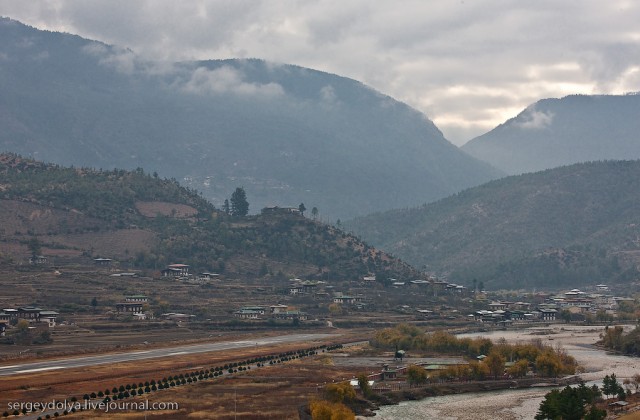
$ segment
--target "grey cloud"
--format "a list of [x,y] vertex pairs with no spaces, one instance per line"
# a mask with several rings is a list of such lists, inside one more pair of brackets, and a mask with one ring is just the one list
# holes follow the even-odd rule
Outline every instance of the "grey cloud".
[[[333,86],[327,85],[321,88],[319,92],[320,104],[321,107],[327,110],[338,111],[340,110],[343,104],[335,90]],[[299,104],[296,106],[306,106],[303,104]]]
[[133,74],[137,69],[138,58],[131,50],[115,47],[109,48],[103,44],[96,42],[84,46],[83,51],[88,54],[98,57],[100,64],[113,68],[120,73],[129,74]]
[[547,127],[551,124],[553,120],[554,114],[550,112],[546,113],[542,111],[537,110],[535,106],[530,106],[522,113],[521,117],[523,120],[516,123],[517,126],[523,129],[534,130],[542,129]]
[[281,85],[274,83],[259,84],[246,82],[242,73],[236,69],[228,66],[224,66],[219,68],[211,70],[204,67],[199,67],[191,74],[189,79],[183,84],[178,87],[187,92],[200,94],[207,93],[221,94],[228,93],[246,96],[268,96],[266,97],[281,96],[285,93]]
[[588,51],[582,54],[580,58],[580,62],[583,68],[593,81],[595,82],[597,90],[607,92],[618,83],[629,69],[636,68],[640,65],[640,45],[628,43],[616,43],[601,49]]
[[[314,68],[357,79],[384,93],[415,106],[438,124],[448,138],[458,144],[497,125],[539,99],[577,93],[622,93],[626,90],[638,90],[640,59],[640,3],[627,0],[539,1],[497,0],[455,2],[447,0],[408,0],[403,2],[359,0],[241,0],[176,2],[168,0],[86,0],[81,2],[68,0],[2,0],[0,13],[41,28],[65,31],[129,48],[145,57],[168,60],[252,57]],[[248,90],[260,91],[264,87],[248,86]]]

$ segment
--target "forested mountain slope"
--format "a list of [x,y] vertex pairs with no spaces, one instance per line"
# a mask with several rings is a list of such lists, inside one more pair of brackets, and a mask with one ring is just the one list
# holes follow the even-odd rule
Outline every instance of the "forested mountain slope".
[[121,170],[99,171],[82,168],[67,168],[35,161],[11,154],[1,154],[0,159],[0,258],[3,262],[21,263],[28,259],[36,243],[43,254],[61,261],[68,260],[92,264],[95,257],[115,259],[125,268],[157,271],[171,263],[180,262],[190,265],[194,271],[213,271],[242,278],[271,276],[286,280],[290,275],[315,279],[353,280],[372,273],[379,273],[382,278],[391,277],[412,278],[418,274],[410,266],[371,247],[335,228],[296,214],[244,216],[231,216],[220,211],[194,191],[181,187],[177,182],[153,176],[140,169],[132,172]]
[[497,180],[418,208],[391,211],[357,219],[347,224],[348,228],[362,236],[365,240],[402,258],[418,267],[448,275],[453,280],[465,283],[475,278],[493,286],[524,287],[593,284],[603,282],[636,280],[640,251],[640,190],[637,185],[640,174],[640,161],[604,161],[579,164]]
[[197,190],[219,207],[235,188],[242,185],[253,199],[252,213],[267,205],[318,207],[321,219],[332,220],[431,201],[497,177],[503,173],[473,158],[449,143],[431,121],[415,110],[356,81],[339,76],[300,67],[254,60],[227,60],[169,63],[144,61],[132,51],[67,34],[41,31],[2,17],[0,24],[0,119],[0,149],[58,164],[109,169],[141,169],[177,180]]

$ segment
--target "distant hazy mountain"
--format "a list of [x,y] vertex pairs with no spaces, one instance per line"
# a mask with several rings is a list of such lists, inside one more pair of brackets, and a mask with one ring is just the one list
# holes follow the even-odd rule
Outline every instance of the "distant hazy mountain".
[[517,116],[489,132],[470,141],[462,147],[464,151],[510,174],[530,172],[581,162],[611,159],[640,159],[640,94],[630,94],[623,96],[570,96],[560,99],[544,99],[530,106]]
[[640,161],[609,161],[580,164],[500,179],[465,191],[435,203],[408,210],[398,210],[360,218],[346,225],[368,242],[400,257],[417,267],[450,275],[450,279],[468,284],[475,278],[491,286],[525,287],[594,284],[638,279],[640,257],[640,190],[637,183],[640,178]]
[[131,51],[70,35],[37,30],[8,19],[0,19],[0,149],[50,162],[106,168],[142,168],[180,181],[202,192],[218,207],[238,185],[246,189],[252,213],[267,205],[318,207],[320,216],[332,220],[431,201],[499,176],[501,172],[471,157],[449,143],[431,121],[417,111],[354,80],[304,68],[252,60],[163,63],[142,61]]

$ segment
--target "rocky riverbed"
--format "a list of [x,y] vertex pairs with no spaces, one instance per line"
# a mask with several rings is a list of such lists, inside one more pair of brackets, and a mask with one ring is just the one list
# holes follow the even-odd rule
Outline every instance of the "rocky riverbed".
[[[394,406],[383,406],[377,413],[376,418],[387,420],[404,419],[432,419],[467,420],[490,419],[508,420],[521,419],[533,419],[544,396],[550,390],[546,388],[510,390],[491,392],[461,394],[426,398],[419,401],[407,401]],[[563,325],[559,324],[545,327],[483,333],[463,334],[468,337],[485,336],[495,341],[503,337],[509,343],[525,342],[535,339],[540,339],[544,342],[556,346],[561,346],[570,354],[575,357],[584,371],[580,376],[586,381],[600,385],[605,375],[615,373],[620,382],[640,372],[640,359],[608,353],[594,346],[605,327]],[[633,326],[625,326],[625,330],[631,330]]]

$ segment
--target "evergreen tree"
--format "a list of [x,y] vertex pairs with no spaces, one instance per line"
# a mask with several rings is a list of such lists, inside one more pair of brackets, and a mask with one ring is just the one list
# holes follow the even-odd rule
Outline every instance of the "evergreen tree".
[[28,244],[28,248],[34,261],[35,261],[36,257],[41,253],[41,246],[40,242],[37,237],[33,236],[29,241]]
[[227,199],[225,199],[222,208],[223,212],[227,214],[230,214],[230,207],[229,200]]
[[249,204],[247,200],[245,190],[241,187],[237,187],[233,194],[232,194],[230,202],[231,206],[231,214],[234,216],[247,216],[249,208]]
[[611,393],[611,381],[609,375],[606,375],[603,380],[602,392],[608,399],[608,397]]
[[[603,412],[592,405],[599,396],[599,391],[581,384],[579,387],[572,387],[568,386],[561,390],[553,390],[545,395],[545,398],[540,405],[537,415],[535,416],[535,420],[552,419],[577,420],[585,418],[602,419]],[[591,408],[587,413],[587,407]]]
[[610,376],[606,375],[603,380],[602,392],[605,396],[614,395],[614,396],[619,394],[621,390],[624,392],[624,388],[622,386],[617,380],[614,372]]
[[259,273],[259,276],[263,277],[267,275],[269,272],[266,262],[263,262],[261,265]]
[[584,417],[584,420],[603,420],[606,418],[607,414],[606,410],[600,409],[599,409],[595,406],[592,405],[590,409],[586,414]]
[[304,203],[300,203],[299,207],[298,208],[301,214],[304,216],[304,212],[306,211],[306,207],[305,207]]

